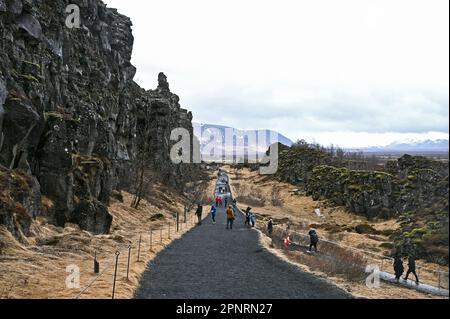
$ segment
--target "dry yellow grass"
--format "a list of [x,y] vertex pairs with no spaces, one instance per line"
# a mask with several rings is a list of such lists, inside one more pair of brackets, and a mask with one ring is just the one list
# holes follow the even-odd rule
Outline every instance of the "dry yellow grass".
[[[266,199],[264,205],[253,209],[257,213],[259,223],[265,223],[269,218],[273,218],[277,226],[284,228],[289,226],[291,231],[297,231],[305,234],[309,228],[318,228],[321,238],[336,241],[343,245],[366,250],[381,255],[389,255],[391,251],[380,244],[392,242],[388,236],[365,234],[359,234],[353,231],[346,231],[362,224],[368,224],[377,230],[396,230],[399,226],[396,220],[378,221],[370,221],[363,217],[348,212],[342,207],[333,207],[325,201],[314,201],[311,197],[307,196],[290,184],[276,181],[269,177],[260,175],[247,169],[236,170],[228,166],[224,168],[230,173],[232,190],[235,196],[239,196],[239,191],[248,190],[256,191]],[[351,283],[340,277],[331,277],[327,279],[337,284],[356,295],[371,298],[436,298],[417,291],[383,283],[380,289],[368,289],[364,283]],[[437,286],[436,274],[426,271],[422,271],[420,267],[431,270],[448,272],[448,268],[420,260],[417,261],[420,276],[422,281]],[[282,206],[272,206],[270,198],[274,187],[278,187]],[[384,261],[384,270],[392,268],[390,261]],[[314,211],[319,207],[323,217],[318,217]],[[289,258],[275,248],[270,251],[282,254],[285,259]],[[237,204],[244,209],[249,203],[241,202]],[[374,263],[381,265],[381,259],[374,259]],[[311,271],[307,266],[302,265],[306,270]],[[323,273],[319,276],[326,277]]]
[[[155,195],[155,200],[150,203],[144,200],[139,209],[130,208],[132,195],[124,193],[124,203],[114,201],[109,209],[114,218],[110,235],[95,235],[82,231],[75,225],[67,224],[65,228],[59,228],[48,224],[41,217],[32,226],[31,235],[26,243],[18,243],[4,227],[0,225],[0,298],[24,298],[33,299],[76,298],[85,287],[92,283],[91,287],[80,295],[80,299],[108,299],[112,297],[115,252],[120,251],[115,298],[132,298],[141,276],[150,261],[163,249],[175,239],[180,237],[195,226],[193,212],[190,212],[187,224],[181,224],[180,233],[175,230],[175,216],[178,211],[182,217],[184,210],[181,197],[169,190],[157,188]],[[80,270],[80,289],[67,289],[66,280],[70,273],[65,271],[69,265],[76,265]],[[93,281],[98,275],[94,274],[94,256],[95,252],[100,263],[100,276],[94,283]],[[128,247],[132,244],[129,278],[126,278],[128,255]],[[141,236],[140,262],[137,261],[139,236]],[[212,195],[212,183],[205,191]],[[156,214],[162,214],[161,219],[151,218]],[[150,247],[150,229],[154,230]]]

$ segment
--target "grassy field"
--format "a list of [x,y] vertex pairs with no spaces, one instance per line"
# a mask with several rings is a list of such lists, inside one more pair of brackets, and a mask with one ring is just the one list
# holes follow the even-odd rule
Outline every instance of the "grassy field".
[[[76,298],[86,286],[93,284],[78,297],[84,299],[108,299],[112,297],[115,255],[116,251],[120,251],[115,298],[132,298],[140,278],[148,263],[160,251],[175,239],[180,237],[195,225],[192,211],[186,224],[182,223],[179,233],[175,228],[175,217],[177,213],[184,214],[184,199],[167,189],[156,186],[152,202],[143,201],[138,210],[129,207],[134,196],[123,192],[123,202],[114,199],[109,211],[114,217],[110,235],[95,236],[79,229],[77,225],[67,224],[65,228],[59,228],[46,223],[44,218],[39,218],[32,226],[32,234],[26,243],[19,243],[4,227],[0,225],[0,298],[24,298],[31,299]],[[65,281],[70,274],[67,267],[73,265],[80,268],[80,288],[68,289]],[[98,275],[94,273],[94,257],[95,253],[100,264],[100,277],[94,281]],[[130,244],[132,248],[129,275],[127,280],[128,250]],[[211,195],[213,189],[213,183],[204,191]],[[141,238],[141,249],[138,263],[138,247]],[[150,245],[150,230],[153,230],[151,247]]]

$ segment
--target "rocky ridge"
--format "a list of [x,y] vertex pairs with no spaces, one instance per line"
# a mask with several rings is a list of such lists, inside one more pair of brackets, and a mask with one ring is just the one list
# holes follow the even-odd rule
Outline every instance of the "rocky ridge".
[[[136,70],[130,62],[133,47],[132,22],[126,17],[97,0],[0,0],[0,119],[0,168],[3,196],[0,202],[3,217],[0,221],[15,235],[14,209],[4,209],[12,197],[6,193],[19,173],[28,178],[22,190],[29,195],[14,198],[21,207],[21,220],[44,214],[50,222],[63,227],[67,222],[79,224],[82,229],[98,234],[108,233],[112,219],[108,211],[109,200],[113,190],[131,187],[134,162],[145,140],[149,146],[146,155],[151,166],[160,179],[176,187],[180,185],[183,175],[192,173],[196,168],[190,165],[175,165],[170,160],[170,149],[174,142],[170,141],[170,133],[175,128],[186,128],[193,137],[192,114],[181,107],[179,97],[171,92],[165,75],[160,73],[157,89],[147,91],[139,87],[133,80]],[[70,4],[77,4],[81,10],[81,28],[67,28],[65,8]],[[45,211],[41,205],[42,197],[52,203]],[[26,234],[28,222],[22,224],[20,233]]]
[[395,250],[406,254],[412,252],[425,259],[443,264],[448,264],[448,242],[449,224],[448,215],[449,209],[448,202],[449,194],[448,171],[448,163],[420,156],[405,155],[398,159],[389,161],[378,170],[373,171],[363,170],[353,170],[345,167],[345,162],[339,161],[324,150],[316,147],[302,146],[286,147],[280,148],[279,161],[279,169],[276,178],[304,188],[307,194],[315,200],[328,200],[332,205],[345,206],[348,211],[372,219],[398,219],[401,228],[392,233],[392,238],[395,243]]

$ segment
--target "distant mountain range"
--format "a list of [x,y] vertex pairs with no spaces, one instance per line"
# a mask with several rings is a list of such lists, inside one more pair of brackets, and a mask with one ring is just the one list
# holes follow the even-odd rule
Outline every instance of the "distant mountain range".
[[[194,133],[200,141],[202,155],[208,155],[208,150],[207,146],[211,143],[211,138],[214,134],[215,140],[215,152],[222,153],[225,147],[224,155],[231,156],[243,157],[246,153],[251,152],[258,154],[258,158],[265,153],[273,142],[279,142],[290,147],[294,142],[285,136],[279,133],[269,129],[247,130],[240,130],[226,126],[211,124],[202,124],[194,123]],[[226,137],[227,131],[233,133],[236,137],[234,141],[227,141],[227,148],[223,143]],[[275,140],[271,140],[271,136],[276,138]],[[260,142],[259,137],[264,137]],[[232,145],[236,145],[233,148]]]
[[377,153],[396,152],[424,153],[430,153],[437,152],[435,153],[448,152],[449,150],[449,139],[439,139],[437,140],[411,140],[401,141],[395,142],[386,146],[380,147],[371,147],[355,149],[347,149],[349,150],[367,152]]
[[[211,136],[215,135],[215,152],[229,156],[243,157],[245,154],[250,152],[258,154],[259,159],[267,151],[269,147],[274,141],[270,141],[269,135],[275,136],[277,141],[290,147],[295,143],[292,140],[285,136],[275,131],[267,129],[249,130],[241,130],[227,126],[211,124],[205,124],[193,123],[194,127],[194,133],[200,141],[202,155],[206,155],[211,150],[206,147],[211,143]],[[359,148],[345,148],[346,151],[353,152],[376,153],[409,153],[413,154],[444,153],[449,151],[449,139],[425,140],[410,140],[412,139],[394,142],[386,146],[367,147]],[[233,143],[236,147],[224,147],[223,142],[228,131],[233,133],[236,137],[234,141],[227,143]],[[263,140],[259,141],[258,136],[264,136]]]

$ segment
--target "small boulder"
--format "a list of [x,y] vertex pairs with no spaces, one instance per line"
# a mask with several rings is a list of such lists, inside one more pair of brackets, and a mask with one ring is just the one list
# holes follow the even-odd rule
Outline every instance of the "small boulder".
[[360,224],[355,227],[355,231],[359,234],[377,234],[377,230],[370,225],[368,224]]
[[97,235],[100,234],[108,234],[112,223],[113,217],[109,212],[106,206],[100,202],[96,200],[89,201],[85,200],[79,203],[72,214],[71,222],[75,223],[79,225],[81,229],[92,233]]

